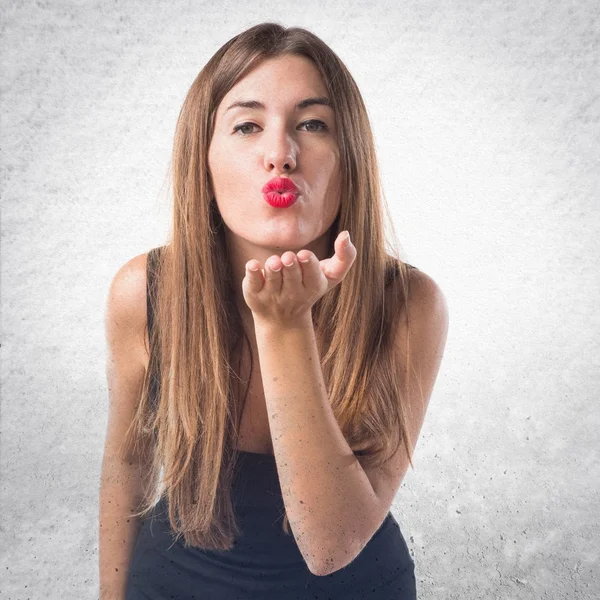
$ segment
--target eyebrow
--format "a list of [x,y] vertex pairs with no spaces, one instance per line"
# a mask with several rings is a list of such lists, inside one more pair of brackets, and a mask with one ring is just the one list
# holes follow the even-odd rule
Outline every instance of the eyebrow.
[[[331,101],[326,97],[311,97],[303,100],[296,105],[296,110],[301,110],[314,105],[324,105],[333,108]],[[266,106],[261,102],[254,100],[249,100],[247,101],[239,101],[235,102],[228,107],[225,112],[237,107],[266,110]]]

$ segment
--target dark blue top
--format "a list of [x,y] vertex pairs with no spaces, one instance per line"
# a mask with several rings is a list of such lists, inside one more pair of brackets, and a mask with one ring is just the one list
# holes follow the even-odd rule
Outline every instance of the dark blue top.
[[184,547],[182,538],[176,542],[168,520],[166,500],[161,499],[147,518],[143,520],[130,565],[126,600],[235,600],[359,600],[416,600],[415,565],[398,524],[390,511],[364,549],[349,565],[329,575],[316,576],[309,571],[292,534],[285,534],[282,526],[284,505],[274,455],[238,451],[232,493],[236,519],[242,532],[230,551],[215,551]]

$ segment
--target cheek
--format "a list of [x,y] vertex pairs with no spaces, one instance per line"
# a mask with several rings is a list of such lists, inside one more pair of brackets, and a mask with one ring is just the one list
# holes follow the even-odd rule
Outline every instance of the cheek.
[[328,184],[327,186],[329,191],[336,192],[340,191],[341,181],[341,174],[339,158],[338,154],[331,154],[327,164]]
[[227,190],[230,179],[227,174],[232,172],[228,163],[228,153],[224,152],[218,145],[215,145],[210,147],[208,154],[208,166],[215,193],[216,194]]
[[218,163],[218,160],[215,160],[215,153],[214,146],[211,144],[208,149],[207,156],[207,166],[209,178],[214,189],[214,186],[218,177],[218,173],[215,167]]
[[337,146],[330,151],[327,157],[326,162],[324,161],[327,166],[331,179],[334,180],[339,177],[340,167],[340,155]]

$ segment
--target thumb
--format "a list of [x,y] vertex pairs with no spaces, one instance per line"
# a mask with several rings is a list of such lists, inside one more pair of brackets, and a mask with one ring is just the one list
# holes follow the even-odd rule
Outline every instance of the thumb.
[[356,257],[357,251],[355,247],[352,243],[348,231],[343,231],[337,238],[334,244],[335,253],[332,257],[320,262],[324,263],[324,273],[329,277],[333,279],[342,279],[351,267]]

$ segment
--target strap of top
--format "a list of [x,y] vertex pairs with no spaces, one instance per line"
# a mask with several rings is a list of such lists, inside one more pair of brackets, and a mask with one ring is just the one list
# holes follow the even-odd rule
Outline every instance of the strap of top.
[[148,253],[147,259],[146,276],[147,285],[146,286],[147,310],[147,324],[149,337],[153,327],[154,317],[153,302],[155,294],[155,279],[156,261],[158,248],[153,248]]
[[159,379],[157,375],[159,367],[155,349],[153,348],[152,337],[151,333],[154,325],[154,303],[156,295],[156,269],[158,254],[160,251],[160,247],[151,249],[148,253],[147,260],[146,277],[147,283],[146,287],[147,307],[147,323],[149,342],[149,348],[150,358],[149,362],[150,376],[150,404],[153,410],[157,408],[159,389]]

